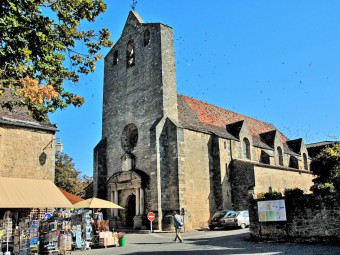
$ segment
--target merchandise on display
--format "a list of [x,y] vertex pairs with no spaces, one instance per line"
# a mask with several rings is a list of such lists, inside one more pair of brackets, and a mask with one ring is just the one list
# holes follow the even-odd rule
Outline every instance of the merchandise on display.
[[46,213],[38,220],[38,214],[32,214],[30,209],[23,212],[17,212],[5,211],[4,216],[0,222],[0,254],[16,254],[18,255],[63,253],[77,249],[86,250],[92,247],[96,247],[119,246],[120,240],[118,233],[109,231],[109,220],[104,220],[103,213],[99,210],[95,213],[91,210],[56,210],[52,213]]

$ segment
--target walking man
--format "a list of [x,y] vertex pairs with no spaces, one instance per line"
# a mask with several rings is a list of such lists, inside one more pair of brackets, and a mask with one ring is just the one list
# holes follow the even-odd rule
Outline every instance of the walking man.
[[176,236],[174,240],[175,243],[177,240],[178,239],[181,244],[183,241],[183,240],[180,234],[181,229],[183,225],[183,219],[178,215],[176,211],[173,211],[173,215],[172,213],[174,220],[174,225],[176,232]]

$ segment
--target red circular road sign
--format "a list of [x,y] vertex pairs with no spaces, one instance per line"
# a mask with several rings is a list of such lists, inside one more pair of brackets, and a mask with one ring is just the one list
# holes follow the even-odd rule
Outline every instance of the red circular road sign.
[[147,219],[150,221],[153,221],[155,218],[155,214],[153,212],[149,212],[147,215]]

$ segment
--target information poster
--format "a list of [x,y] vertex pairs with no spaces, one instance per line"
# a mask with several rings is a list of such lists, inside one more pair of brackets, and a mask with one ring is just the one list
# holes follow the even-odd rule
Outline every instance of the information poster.
[[286,221],[286,215],[285,200],[283,199],[281,200],[280,200],[258,201],[258,210],[259,222],[280,221]]

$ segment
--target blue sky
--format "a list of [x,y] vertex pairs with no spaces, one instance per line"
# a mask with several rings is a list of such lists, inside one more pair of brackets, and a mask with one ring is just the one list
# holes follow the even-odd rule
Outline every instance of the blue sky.
[[[169,1],[151,0],[139,0],[136,9],[145,22],[159,22],[173,27],[174,33],[177,77],[177,88],[179,93],[273,124],[290,139],[302,138],[308,143],[329,140],[340,140],[340,1],[270,1],[189,0],[173,0]],[[93,149],[101,138],[101,124],[103,81],[103,59],[97,65],[95,73],[82,77],[78,85],[67,85],[67,88],[85,97],[86,103],[82,108],[71,107],[50,115],[51,121],[57,124],[60,131],[57,135],[64,145],[64,152],[73,158],[77,169],[89,176],[93,176]],[[109,28],[112,40],[117,41],[120,36],[130,9],[131,0],[107,0],[108,10],[98,18],[95,23],[82,25],[82,29],[97,29],[103,27]],[[110,49],[106,49],[101,52],[106,55]]]

